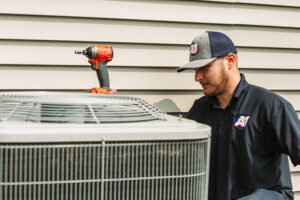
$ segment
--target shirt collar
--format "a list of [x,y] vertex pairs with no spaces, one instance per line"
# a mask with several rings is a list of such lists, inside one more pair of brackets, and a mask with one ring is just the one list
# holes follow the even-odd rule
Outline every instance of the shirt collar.
[[[230,102],[229,105],[229,107],[232,103],[232,100],[233,98],[238,99],[240,96],[248,86],[248,83],[245,78],[244,74],[240,73],[241,79],[233,95],[233,97]],[[207,99],[208,103],[212,104],[215,107],[220,107],[217,99],[216,96],[207,96]]]
[[233,93],[233,97],[237,98],[241,97],[240,96],[248,86],[248,83],[245,79],[244,73],[243,75],[241,72],[240,77],[241,75],[241,79],[236,89],[235,90],[234,95]]

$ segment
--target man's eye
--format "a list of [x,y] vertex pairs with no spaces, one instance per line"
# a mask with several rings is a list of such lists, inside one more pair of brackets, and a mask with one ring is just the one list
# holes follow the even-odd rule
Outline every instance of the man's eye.
[[208,65],[200,68],[196,68],[195,71],[206,71],[209,67],[211,65]]
[[204,66],[202,69],[203,71],[208,69],[209,66]]

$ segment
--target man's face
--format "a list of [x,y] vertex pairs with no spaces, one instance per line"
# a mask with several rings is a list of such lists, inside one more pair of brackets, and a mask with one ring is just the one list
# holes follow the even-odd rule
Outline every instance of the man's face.
[[227,82],[228,82],[228,74],[226,70],[226,65],[225,58],[223,57],[217,59],[211,63],[203,67],[195,69],[195,81],[200,83],[203,88],[203,91],[205,95],[210,96],[215,96],[221,94],[225,90]]

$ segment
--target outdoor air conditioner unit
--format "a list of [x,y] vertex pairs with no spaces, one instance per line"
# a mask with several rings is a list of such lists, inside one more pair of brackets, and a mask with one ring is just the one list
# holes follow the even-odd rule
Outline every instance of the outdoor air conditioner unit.
[[61,200],[69,199],[106,200],[112,199],[137,200],[161,200],[165,199],[176,200],[207,200],[210,144],[210,127],[185,119],[166,115],[153,106],[138,98],[131,97],[76,93],[26,92],[0,93],[0,199]]

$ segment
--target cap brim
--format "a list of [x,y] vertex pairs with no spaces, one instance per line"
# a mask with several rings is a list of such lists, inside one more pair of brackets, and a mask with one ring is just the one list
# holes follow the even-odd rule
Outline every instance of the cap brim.
[[177,72],[181,72],[187,69],[193,69],[202,67],[214,61],[217,58],[207,58],[209,59],[204,59],[192,61],[186,64],[178,69],[177,68]]

